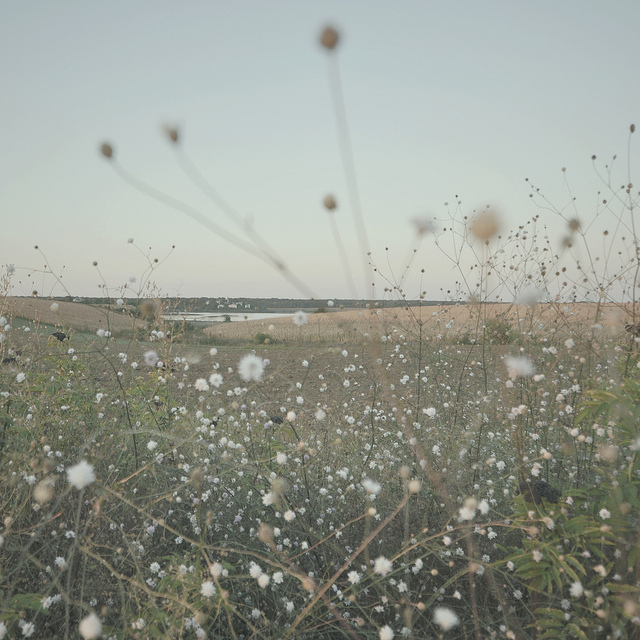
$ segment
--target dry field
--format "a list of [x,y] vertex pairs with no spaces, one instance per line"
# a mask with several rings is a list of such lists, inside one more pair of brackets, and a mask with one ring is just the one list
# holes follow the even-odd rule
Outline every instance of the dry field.
[[525,327],[535,321],[536,325],[554,331],[579,333],[590,332],[596,322],[608,331],[617,331],[633,320],[630,305],[582,303],[559,304],[553,303],[539,304],[533,307],[504,303],[477,305],[470,304],[452,305],[439,305],[405,308],[369,308],[361,310],[339,311],[307,315],[307,323],[298,328],[290,318],[276,318],[217,324],[206,328],[205,334],[223,339],[251,339],[259,333],[265,334],[277,341],[332,341],[343,342],[387,334],[394,327],[401,331],[414,331],[421,326],[425,335],[436,335],[445,331],[452,336],[460,336],[472,332],[484,322],[493,318],[499,318],[510,322],[514,328],[524,322]]
[[[109,330],[113,332],[131,330],[134,326],[134,320],[123,311],[111,311],[104,308],[81,303],[69,302],[57,302],[59,308],[55,311],[51,311],[52,300],[32,297],[8,297],[1,301],[0,313],[16,318],[22,318],[37,323],[41,323],[65,329],[69,328],[79,331],[95,332],[99,329]],[[137,326],[141,326],[139,322]]]

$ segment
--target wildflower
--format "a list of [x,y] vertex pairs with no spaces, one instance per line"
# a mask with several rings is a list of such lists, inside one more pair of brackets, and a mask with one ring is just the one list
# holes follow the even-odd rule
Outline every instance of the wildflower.
[[209,570],[211,575],[215,578],[219,578],[222,574],[223,570],[223,566],[219,563],[217,562],[212,565],[211,566]]
[[415,562],[413,567],[412,568],[412,573],[416,574],[420,572],[424,565],[422,559],[418,558]]
[[564,343],[568,350],[572,348],[575,346],[575,341],[574,343],[573,339],[570,338],[566,340],[565,341]]
[[277,464],[282,465],[286,464],[287,460],[287,455],[281,452],[276,455],[276,460]]
[[505,358],[505,363],[507,367],[509,377],[513,379],[520,377],[531,377],[535,371],[533,364],[529,358],[525,356],[518,356],[516,357],[513,356]]
[[282,571],[278,571],[273,574],[272,578],[272,582],[275,584],[281,584],[284,580],[284,575]]
[[203,392],[209,390],[209,386],[207,382],[204,378],[198,378],[194,384],[194,388],[199,391]]
[[353,570],[347,574],[347,577],[350,583],[354,585],[360,582],[361,578],[360,574],[357,571]]
[[543,557],[542,552],[541,554],[540,550],[537,549],[532,552],[532,556],[535,562],[539,563]]
[[261,567],[255,563],[253,561],[250,566],[250,568],[249,573],[252,578],[257,579],[263,573]]
[[423,409],[423,413],[429,417],[434,417],[436,414],[437,413],[435,408],[433,407],[428,407],[430,408]]
[[153,573],[159,573],[161,569],[160,563],[154,562],[150,565],[150,571]]
[[263,589],[267,587],[270,581],[270,576],[267,574],[263,573],[258,577],[257,581],[259,586]]
[[206,581],[202,583],[200,592],[202,596],[207,597],[205,598],[210,598],[216,593],[216,589],[212,581]]
[[147,443],[147,447],[149,451],[153,451],[158,445],[157,441],[151,440]]
[[79,627],[79,634],[86,640],[97,638],[102,634],[102,624],[96,613],[92,613],[81,620]]
[[381,628],[379,634],[380,640],[391,640],[393,639],[395,634],[389,625],[385,625],[385,626]]
[[68,482],[78,489],[81,490],[95,481],[94,467],[85,460],[81,460],[80,462],[67,470]]
[[303,311],[300,310],[295,313],[293,317],[293,321],[296,326],[300,327],[307,323],[308,321],[307,314]]
[[294,511],[290,510],[289,510],[284,513],[284,517],[285,521],[289,522],[295,519],[296,515]]
[[219,388],[223,382],[223,377],[220,373],[214,373],[209,376],[209,383],[213,386],[217,388]]
[[151,350],[148,351],[144,353],[144,360],[145,364],[152,367],[155,366],[158,361],[158,355],[155,351]]
[[261,382],[264,371],[264,364],[262,359],[254,354],[246,354],[240,361],[238,365],[238,373],[241,379],[246,382],[256,381],[257,382]]
[[466,498],[464,505],[459,511],[460,517],[462,520],[466,520],[470,521],[474,519],[476,512],[477,505],[477,501],[473,498]]
[[24,620],[20,620],[18,624],[24,637],[31,637],[35,631],[35,627],[34,623],[28,623]]
[[584,592],[584,591],[582,584],[578,581],[574,581],[576,582],[573,582],[570,588],[570,595],[575,598],[578,598],[582,596]]
[[370,496],[374,496],[378,494],[381,490],[381,485],[373,480],[369,478],[364,478],[361,483],[365,490]]
[[16,375],[16,381],[19,383],[23,382],[26,378],[26,375],[23,373],[21,372]]
[[440,626],[443,631],[447,631],[460,623],[460,621],[456,614],[451,609],[444,607],[436,607],[434,610],[434,622]]
[[393,563],[384,556],[379,556],[374,563],[374,572],[380,575],[385,576],[392,570]]
[[608,510],[604,508],[599,511],[599,515],[601,519],[609,519],[611,516],[611,512]]
[[46,478],[41,481],[38,484],[35,488],[33,494],[35,500],[40,504],[44,504],[48,502],[53,498],[53,492],[54,482],[52,478]]

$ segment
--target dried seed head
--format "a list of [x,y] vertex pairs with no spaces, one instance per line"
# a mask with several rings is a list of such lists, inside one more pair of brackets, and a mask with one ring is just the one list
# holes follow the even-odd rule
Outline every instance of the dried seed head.
[[580,223],[579,223],[578,219],[574,218],[569,221],[569,229],[573,232],[577,231],[580,227]]
[[324,206],[327,210],[332,211],[336,209],[337,207],[337,203],[334,196],[330,194],[325,197],[323,201]]
[[630,126],[630,132],[633,133],[635,132],[635,126],[636,125],[632,124]]
[[179,139],[179,133],[177,129],[177,128],[166,125],[163,128],[166,134],[172,142],[177,143]]
[[487,241],[497,235],[500,227],[499,218],[496,212],[490,208],[486,208],[475,216],[471,221],[469,228],[469,232],[477,239],[483,241]]
[[339,34],[337,30],[332,26],[327,26],[323,31],[320,38],[320,42],[323,47],[329,50],[333,50],[337,45],[339,41]]
[[258,539],[262,542],[266,544],[271,544],[274,539],[274,533],[273,528],[269,525],[265,523],[261,523],[258,532]]
[[113,155],[113,149],[111,145],[107,143],[103,143],[100,149],[101,152],[103,156],[109,159],[111,159]]

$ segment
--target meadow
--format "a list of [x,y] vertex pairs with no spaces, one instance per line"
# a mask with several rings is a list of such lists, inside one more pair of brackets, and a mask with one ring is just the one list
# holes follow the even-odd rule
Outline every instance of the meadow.
[[[389,309],[374,303],[361,311],[300,315],[296,326],[290,318],[222,325],[196,331],[162,321],[160,299],[144,322],[120,311],[77,308],[77,324],[39,322],[61,313],[60,303],[37,299],[30,314],[7,296],[2,303],[0,437],[2,508],[0,595],[3,637],[212,638],[488,638],[633,637],[638,624],[638,415],[640,397],[635,336],[623,329],[630,308],[611,304],[452,305]],[[127,331],[112,328],[110,313],[130,322]],[[57,328],[69,337],[63,343],[49,336]]]
[[[621,187],[607,164],[598,174],[606,197],[599,193],[592,222],[578,216],[574,200],[557,208],[532,184],[530,196],[565,235],[555,249],[538,214],[508,233],[491,207],[469,212],[459,199],[439,218],[414,219],[417,245],[426,236],[457,280],[443,294],[444,306],[425,305],[424,268],[415,292],[407,294],[405,274],[381,273],[370,254],[367,273],[382,281],[385,292],[356,311],[342,311],[320,300],[324,312],[203,327],[163,319],[170,311],[151,278],[160,262],[141,251],[148,263],[137,287],[103,288],[107,306],[11,296],[14,267],[3,267],[0,281],[0,638],[152,638],[315,639],[607,639],[640,637],[640,389],[638,321],[639,244],[633,215],[639,204],[629,176]],[[99,151],[124,182],[269,264],[298,292],[306,289],[251,225],[225,202],[181,151],[181,170],[241,231],[237,237],[197,210],[136,178],[120,166],[110,142]],[[361,249],[366,249],[342,97],[334,94],[338,132]],[[336,223],[335,242],[349,282],[354,281]],[[327,27],[320,41],[331,56],[340,34]],[[41,276],[74,299],[49,265]],[[166,141],[178,149],[179,131],[169,126]],[[337,200],[329,194],[323,202],[332,217]],[[402,300],[418,303],[396,309],[385,302]],[[333,65],[332,87],[340,87],[338,67]]]

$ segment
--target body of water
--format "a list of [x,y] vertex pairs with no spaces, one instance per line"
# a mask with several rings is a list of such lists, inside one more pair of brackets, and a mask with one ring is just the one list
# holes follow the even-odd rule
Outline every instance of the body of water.
[[251,320],[266,320],[276,318],[293,317],[294,313],[253,313],[231,312],[185,312],[180,313],[164,315],[163,318],[170,321],[181,321],[209,323],[224,322],[228,316],[232,322]]

